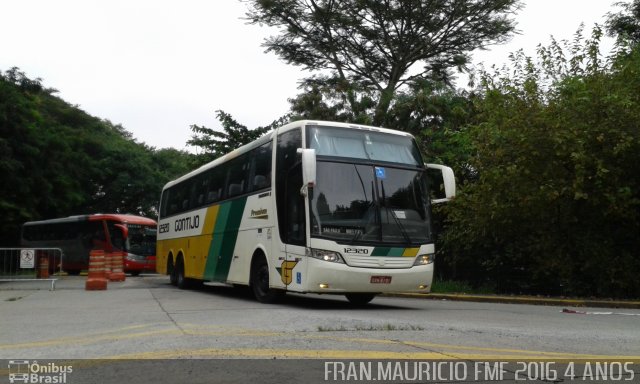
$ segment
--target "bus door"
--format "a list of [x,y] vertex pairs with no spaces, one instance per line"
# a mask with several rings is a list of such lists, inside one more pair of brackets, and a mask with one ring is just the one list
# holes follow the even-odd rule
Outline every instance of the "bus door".
[[302,130],[298,128],[279,135],[277,139],[276,166],[276,201],[278,216],[278,230],[283,246],[284,256],[280,253],[276,267],[280,275],[281,281],[285,286],[287,290],[300,291],[304,282],[303,272],[306,266],[305,248],[306,240],[305,198],[299,193],[302,185],[302,166],[297,150],[302,147]]
[[303,275],[306,270],[306,227],[305,198],[300,193],[300,188],[302,185],[302,177],[299,164],[296,168],[290,175],[287,188],[286,208],[287,221],[286,219],[287,241],[285,247],[286,256],[281,275],[288,290],[297,291],[302,291]]

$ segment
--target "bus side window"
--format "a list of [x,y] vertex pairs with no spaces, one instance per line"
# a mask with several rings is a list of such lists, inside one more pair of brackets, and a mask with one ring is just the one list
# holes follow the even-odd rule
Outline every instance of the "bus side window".
[[205,196],[207,189],[209,180],[201,174],[192,182],[191,191],[191,195],[190,193],[191,200],[189,208],[192,209],[200,207],[204,204],[205,200]]
[[173,215],[179,213],[181,201],[182,200],[181,185],[178,184],[171,187],[166,193],[168,193],[167,201],[168,208],[166,213],[168,216]]
[[241,184],[230,184],[229,187],[228,192],[228,196],[230,196],[231,197],[242,193],[242,188]]
[[218,193],[215,191],[210,191],[209,193],[208,191],[207,200],[205,200],[209,203],[214,202],[217,200],[218,200]]
[[108,227],[111,243],[114,250],[124,251],[125,245],[125,240],[123,237],[122,231],[115,226],[116,223],[109,221],[108,223]]
[[221,172],[221,168],[215,168],[210,170],[204,175],[207,180],[207,193],[206,204],[211,204],[223,198],[223,192],[222,194],[225,178],[225,174]]
[[252,157],[252,181],[251,190],[254,191],[270,187],[271,185],[272,141],[253,150]]
[[106,239],[104,227],[102,221],[94,221],[90,222],[88,226],[89,230],[91,244],[90,247],[92,249],[105,249],[107,244],[106,243]]
[[265,188],[267,185],[267,180],[266,176],[261,175],[257,175],[254,177],[253,190],[257,190]]
[[233,160],[229,164],[227,182],[227,197],[233,197],[247,192],[247,180],[249,175],[250,159],[249,154],[244,154]]

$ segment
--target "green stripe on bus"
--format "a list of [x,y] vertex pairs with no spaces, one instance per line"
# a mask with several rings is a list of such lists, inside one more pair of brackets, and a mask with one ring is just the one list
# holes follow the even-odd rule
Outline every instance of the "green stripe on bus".
[[227,280],[228,275],[240,227],[247,198],[245,197],[230,202],[230,206],[228,214],[220,251],[221,258],[218,262],[214,275],[214,280],[223,282]]
[[394,257],[398,257],[402,256],[405,250],[405,248],[401,248],[381,247],[375,247],[371,254],[371,256],[381,256]]
[[209,250],[203,278],[206,280],[225,282],[227,278],[238,234],[238,230],[241,222],[247,198],[243,197],[238,199],[221,204],[219,209]]
[[390,249],[389,247],[375,247],[371,254],[371,256],[387,256],[388,253]]
[[228,203],[224,203],[220,205],[218,213],[214,227],[214,231],[210,245],[203,278],[206,280],[213,280],[216,269],[219,262],[219,257],[221,254],[221,248],[226,226],[226,224],[230,209],[230,202]]

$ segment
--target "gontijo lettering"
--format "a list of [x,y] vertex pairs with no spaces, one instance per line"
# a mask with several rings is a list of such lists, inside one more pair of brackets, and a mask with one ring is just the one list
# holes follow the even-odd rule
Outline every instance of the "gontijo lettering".
[[185,230],[197,229],[200,225],[200,218],[197,214],[196,216],[179,219],[175,220],[174,227],[174,231],[177,232]]

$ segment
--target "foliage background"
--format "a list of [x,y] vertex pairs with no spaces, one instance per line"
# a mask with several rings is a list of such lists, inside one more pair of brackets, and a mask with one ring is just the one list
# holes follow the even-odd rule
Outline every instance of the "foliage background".
[[14,246],[19,243],[19,231],[21,223],[28,221],[99,212],[131,213],[154,217],[161,187],[165,182],[191,169],[192,155],[171,149],[156,150],[136,141],[123,127],[94,117],[56,97],[55,90],[42,88],[40,79],[31,80],[15,67],[4,73],[0,72],[0,174],[2,178],[0,185],[0,212],[3,219],[0,223],[0,244]]

